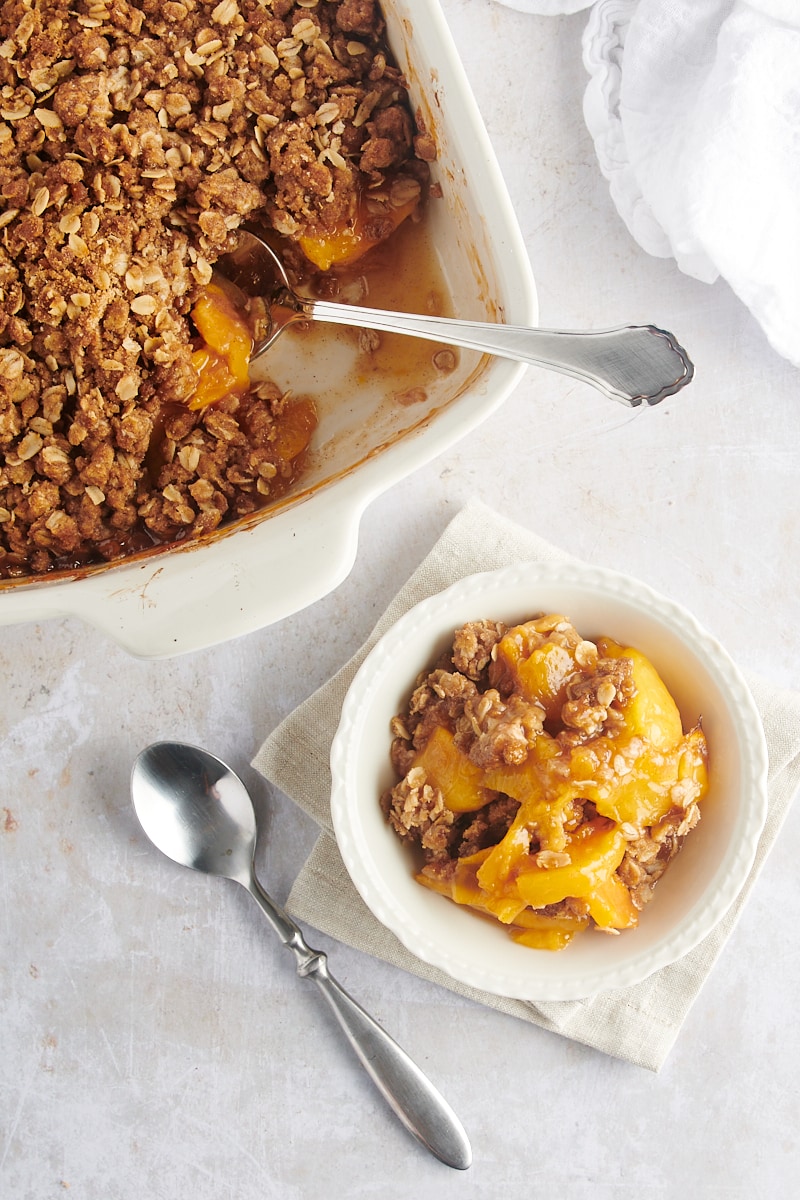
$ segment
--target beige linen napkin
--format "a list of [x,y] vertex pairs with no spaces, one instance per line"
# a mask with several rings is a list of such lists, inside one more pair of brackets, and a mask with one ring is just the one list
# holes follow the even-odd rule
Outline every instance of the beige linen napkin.
[[410,607],[466,575],[525,561],[564,561],[568,556],[532,533],[477,503],[471,503],[459,513],[380,619],[366,644],[337,674],[289,716],[268,736],[252,765],[310,815],[323,831],[291,890],[286,908],[298,919],[347,944],[482,1003],[651,1070],[660,1069],[699,990],[729,937],[786,815],[800,779],[800,696],[751,679],[749,684],[763,721],[769,750],[769,812],[752,871],[731,911],[693,952],[635,986],[576,1001],[536,1003],[498,997],[461,984],[419,960],[371,915],[353,886],[337,849],[331,822],[329,752],[349,683],[373,645]]

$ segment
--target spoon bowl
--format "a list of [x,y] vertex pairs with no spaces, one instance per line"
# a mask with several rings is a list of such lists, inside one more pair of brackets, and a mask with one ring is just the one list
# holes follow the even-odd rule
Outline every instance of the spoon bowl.
[[404,1126],[434,1155],[449,1166],[463,1170],[471,1165],[471,1149],[466,1133],[454,1112],[429,1080],[392,1038],[355,1002],[328,971],[326,955],[308,946],[299,927],[264,891],[256,877],[253,863],[258,833],[255,810],[243,781],[221,760],[202,749],[181,743],[159,742],[144,749],[135,760],[131,778],[132,801],[138,818],[150,841],[169,858],[183,866],[235,881],[246,887],[285,946],[294,952],[298,976],[313,980],[328,1003],[363,1066]]
[[256,844],[257,826],[252,801],[240,780],[217,758],[195,748],[177,743],[157,743],[145,749],[135,761],[132,779],[132,797],[138,819],[148,837],[165,855],[181,865],[209,874],[228,878],[248,885]]
[[459,320],[444,317],[384,311],[360,306],[305,298],[294,291],[278,253],[262,238],[251,231],[242,231],[236,249],[219,259],[218,272],[248,296],[261,297],[266,307],[266,328],[258,331],[251,355],[251,362],[265,354],[287,327],[300,321],[317,321],[408,335],[544,367],[589,383],[608,397],[632,407],[655,404],[682,389],[693,379],[694,365],[672,334],[651,325],[624,327],[600,331],[570,332]]

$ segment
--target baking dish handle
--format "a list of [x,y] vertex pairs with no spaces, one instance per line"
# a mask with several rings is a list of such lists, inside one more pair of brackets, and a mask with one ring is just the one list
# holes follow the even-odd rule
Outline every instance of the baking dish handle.
[[352,488],[340,492],[322,491],[246,529],[239,528],[213,542],[131,562],[79,580],[45,582],[8,590],[0,599],[3,623],[9,624],[74,616],[99,629],[138,658],[164,658],[202,649],[261,629],[310,605],[335,589],[348,576],[356,557],[360,519],[368,498]]

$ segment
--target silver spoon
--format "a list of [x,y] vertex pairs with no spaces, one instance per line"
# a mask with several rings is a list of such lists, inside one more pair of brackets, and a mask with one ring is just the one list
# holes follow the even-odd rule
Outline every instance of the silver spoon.
[[158,849],[181,865],[238,882],[250,892],[279,938],[295,954],[298,976],[313,979],[331,1007],[356,1054],[386,1100],[408,1130],[440,1160],[457,1169],[467,1169],[471,1163],[471,1147],[463,1127],[448,1104],[412,1060],[347,993],[327,970],[326,954],[309,948],[298,925],[263,891],[253,871],[257,829],[253,803],[241,779],[221,760],[201,749],[181,743],[162,742],[150,745],[138,755],[132,770],[131,787],[134,808],[145,833]]
[[654,405],[683,388],[693,378],[694,366],[673,335],[652,325],[623,327],[603,331],[567,332],[393,312],[305,298],[294,292],[280,258],[264,240],[250,231],[242,231],[236,249],[218,260],[219,272],[249,295],[262,295],[271,321],[267,333],[256,342],[250,360],[260,358],[291,323],[310,320],[405,334],[545,367],[589,383],[606,395],[631,407]]

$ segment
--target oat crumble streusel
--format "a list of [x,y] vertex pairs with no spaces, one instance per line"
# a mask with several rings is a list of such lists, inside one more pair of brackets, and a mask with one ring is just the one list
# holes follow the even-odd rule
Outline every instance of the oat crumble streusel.
[[295,404],[269,383],[196,412],[186,406],[197,384],[190,310],[219,256],[233,248],[239,225],[254,218],[290,240],[328,238],[348,222],[359,205],[366,235],[378,241],[393,228],[392,209],[420,200],[435,153],[431,138],[412,118],[404,83],[386,48],[384,22],[376,0],[5,0],[0,11],[0,578],[35,575],[207,533],[227,519],[248,514],[287,488],[314,419],[309,405]]
[[404,712],[393,718],[391,760],[399,781],[380,798],[390,828],[419,855],[418,882],[505,925],[515,940],[536,948],[560,949],[587,927],[613,934],[635,925],[657,882],[700,817],[699,803],[707,788],[707,745],[700,725],[684,735],[677,706],[650,662],[637,651],[604,638],[586,641],[563,615],[550,614],[510,628],[500,621],[474,621],[456,631],[452,646],[432,668],[420,676]]

